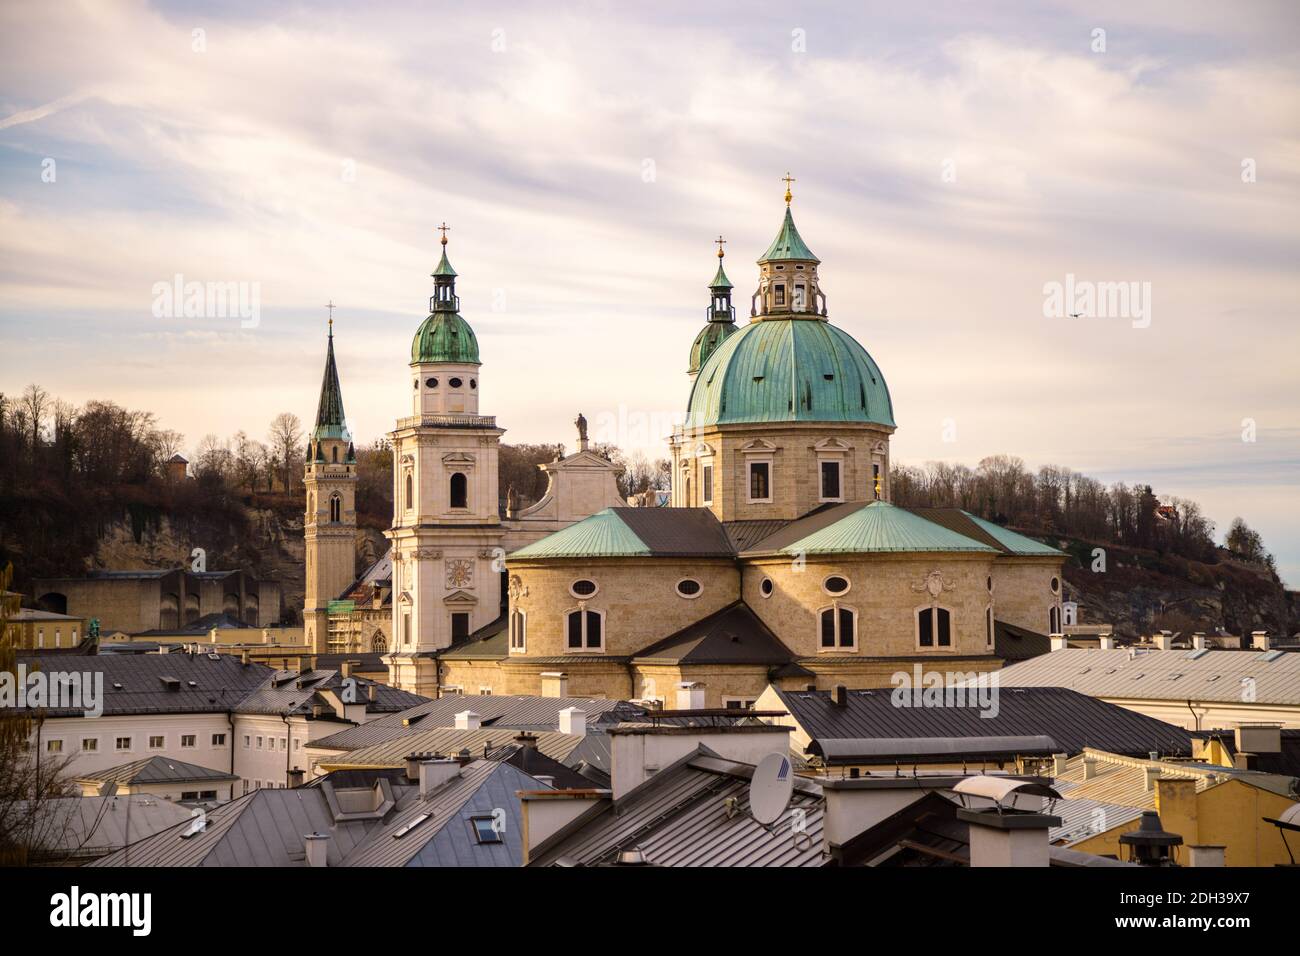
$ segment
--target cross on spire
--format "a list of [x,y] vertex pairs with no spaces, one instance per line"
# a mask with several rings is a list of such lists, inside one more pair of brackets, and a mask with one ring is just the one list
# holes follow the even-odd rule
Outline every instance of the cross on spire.
[[331,298],[331,300],[327,303],[326,307],[329,311],[329,318],[328,322],[330,335],[332,335],[332,331],[333,317],[332,319],[333,312],[336,307]]
[[722,247],[727,241],[720,235],[715,241],[718,245],[717,257],[720,259],[724,257],[725,253]]
[[436,227],[442,234],[440,241],[442,245],[446,245],[448,241],[446,234],[451,227],[447,226],[445,220],[440,226]]
[[796,180],[787,170],[787,174],[782,179],[786,184],[785,202],[789,205],[793,199],[790,184]]

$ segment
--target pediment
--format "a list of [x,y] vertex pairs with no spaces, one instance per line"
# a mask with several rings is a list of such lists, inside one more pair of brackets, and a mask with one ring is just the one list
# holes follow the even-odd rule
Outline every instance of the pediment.
[[472,594],[463,590],[455,590],[443,598],[443,604],[478,604],[478,599]]

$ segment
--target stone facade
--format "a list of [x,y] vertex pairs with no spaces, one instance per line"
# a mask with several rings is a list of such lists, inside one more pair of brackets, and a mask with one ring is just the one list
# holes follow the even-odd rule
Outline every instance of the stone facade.
[[[1061,632],[1062,578],[1062,557],[1039,557],[1003,555],[994,561],[993,578],[997,619],[1039,633]],[[1052,609],[1056,609],[1056,617],[1052,617]],[[1054,619],[1056,627],[1050,627]]]

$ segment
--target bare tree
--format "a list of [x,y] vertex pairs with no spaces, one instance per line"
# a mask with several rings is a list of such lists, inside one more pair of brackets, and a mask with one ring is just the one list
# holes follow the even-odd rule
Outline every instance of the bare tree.
[[272,420],[268,434],[270,443],[282,470],[283,485],[286,492],[290,489],[292,469],[302,456],[301,441],[303,436],[302,423],[296,415],[283,411]]
[[29,385],[23,393],[22,402],[27,415],[28,426],[31,430],[31,446],[34,450],[39,446],[42,426],[50,401],[49,393],[34,383]]

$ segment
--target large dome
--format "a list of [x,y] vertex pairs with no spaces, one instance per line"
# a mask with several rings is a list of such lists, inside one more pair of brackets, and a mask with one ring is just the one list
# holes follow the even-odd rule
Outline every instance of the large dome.
[[848,334],[823,320],[814,318],[766,319],[752,322],[721,342],[703,364],[691,390],[686,427],[736,423],[806,421],[813,422],[870,422],[894,428],[891,399],[882,373],[867,351]]
[[452,312],[434,312],[428,316],[417,331],[412,343],[411,364],[436,363],[465,364],[480,364],[478,345],[475,334],[470,326],[459,314]]

